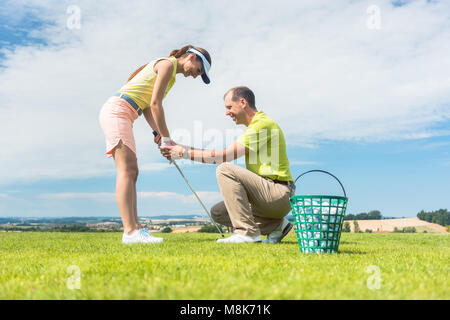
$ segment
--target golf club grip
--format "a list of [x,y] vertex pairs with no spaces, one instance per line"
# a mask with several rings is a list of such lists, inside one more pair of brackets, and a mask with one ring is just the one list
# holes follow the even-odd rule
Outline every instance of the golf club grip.
[[153,135],[156,137],[158,134],[158,132],[154,130],[153,131]]
[[344,197],[348,197],[346,196],[346,192],[342,184],[338,178],[332,174],[326,171],[322,170],[311,170],[306,172],[305,172],[300,175],[296,178],[294,183],[296,183],[299,178],[308,173],[313,172],[320,172],[325,173],[331,176],[337,180],[341,187],[343,191],[344,195]]

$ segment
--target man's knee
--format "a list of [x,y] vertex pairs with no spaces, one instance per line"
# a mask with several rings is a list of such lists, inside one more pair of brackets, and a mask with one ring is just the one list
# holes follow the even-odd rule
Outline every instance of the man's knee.
[[224,177],[228,176],[233,173],[235,164],[234,166],[233,164],[226,162],[224,162],[217,167],[216,171],[216,175],[217,179],[220,179]]
[[223,210],[225,206],[223,201],[216,204],[210,209],[211,215],[214,221],[220,220],[220,217],[224,214],[224,210]]

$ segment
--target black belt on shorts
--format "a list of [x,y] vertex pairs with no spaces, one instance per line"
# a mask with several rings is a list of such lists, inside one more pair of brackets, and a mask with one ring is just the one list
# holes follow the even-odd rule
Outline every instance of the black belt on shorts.
[[269,178],[265,178],[272,181],[275,183],[286,185],[292,188],[295,188],[295,183],[294,183],[290,181],[285,181],[275,180],[277,179],[273,180]]
[[116,96],[117,96],[125,100],[137,111],[139,116],[142,115],[143,111],[142,110],[131,98],[124,94],[119,92],[118,92],[113,95]]

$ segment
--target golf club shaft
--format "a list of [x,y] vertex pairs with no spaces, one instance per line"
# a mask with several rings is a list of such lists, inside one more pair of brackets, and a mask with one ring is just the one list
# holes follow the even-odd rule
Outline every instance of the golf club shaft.
[[219,227],[212,218],[209,212],[197,194],[194,189],[193,189],[184,175],[178,165],[175,161],[176,160],[172,160],[173,163],[176,167],[181,175],[192,192],[196,197],[209,217],[220,233],[223,238],[225,236]]
[[[211,221],[215,226],[223,238],[224,238],[224,235],[222,231],[212,218],[209,212],[197,194],[194,189],[193,189],[176,162],[174,160],[169,161],[172,163],[172,161],[181,175],[192,192],[198,200],[205,211],[209,217]],[[153,131],[154,136],[156,137],[159,134],[155,131]]]

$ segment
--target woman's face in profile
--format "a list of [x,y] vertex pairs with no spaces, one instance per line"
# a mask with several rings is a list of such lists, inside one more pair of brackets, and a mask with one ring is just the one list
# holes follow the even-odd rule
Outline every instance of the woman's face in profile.
[[202,64],[200,60],[195,54],[192,54],[188,56],[188,61],[185,63],[184,68],[184,76],[187,77],[192,76],[194,79],[198,76],[203,74],[203,69]]

